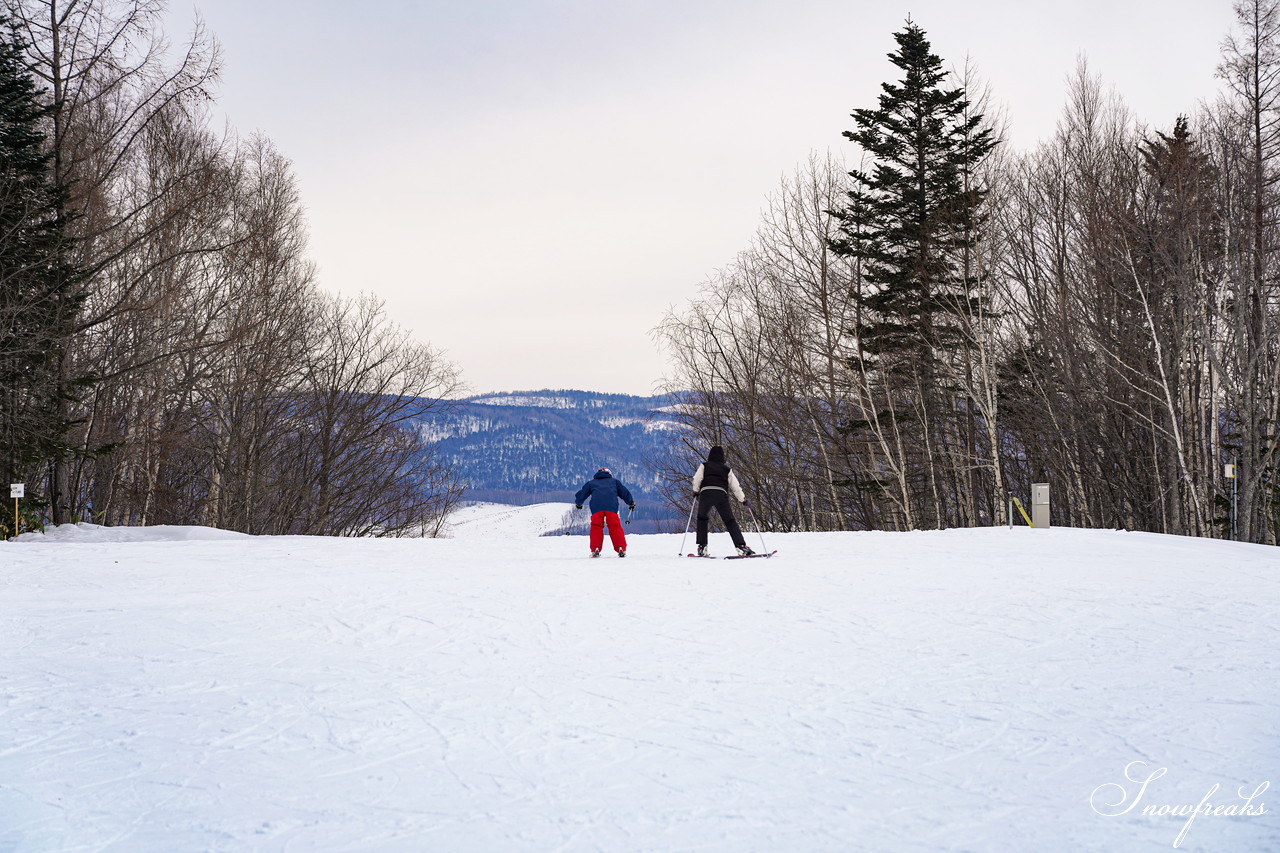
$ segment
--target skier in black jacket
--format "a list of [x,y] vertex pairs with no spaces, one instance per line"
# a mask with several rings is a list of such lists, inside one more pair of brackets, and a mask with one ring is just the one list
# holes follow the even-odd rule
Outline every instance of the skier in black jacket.
[[726,463],[723,447],[717,445],[711,447],[706,461],[699,465],[692,482],[693,494],[698,497],[696,539],[698,556],[708,556],[707,550],[710,510],[715,507],[739,554],[748,557],[756,552],[747,547],[739,526],[733,514],[729,496],[746,506],[747,500],[734,473]]
[[604,527],[607,521],[612,546],[619,557],[626,557],[626,543],[621,521],[618,514],[619,499],[625,501],[631,510],[635,510],[635,503],[630,492],[621,482],[614,478],[608,468],[601,467],[595,474],[575,495],[576,508],[581,509],[586,500],[590,499],[592,511],[589,540],[592,557],[599,557],[602,548]]

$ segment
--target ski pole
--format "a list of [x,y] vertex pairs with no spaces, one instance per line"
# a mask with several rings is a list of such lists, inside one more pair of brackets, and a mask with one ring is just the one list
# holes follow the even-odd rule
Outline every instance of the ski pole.
[[692,502],[683,537],[678,556],[682,556],[686,553],[684,549],[688,531],[692,520],[694,509],[697,503],[697,495],[695,495]]
[[628,514],[624,522],[627,525],[629,525],[634,511],[634,505],[630,506],[629,505]]
[[757,533],[761,540],[762,552],[768,553],[768,550],[763,538],[762,531],[754,515],[753,509],[749,503],[747,505],[752,520],[752,524],[756,527]]

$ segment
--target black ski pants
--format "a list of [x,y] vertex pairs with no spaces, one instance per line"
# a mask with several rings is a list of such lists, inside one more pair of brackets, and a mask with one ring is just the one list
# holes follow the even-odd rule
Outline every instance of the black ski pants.
[[716,488],[708,488],[700,491],[698,498],[696,537],[696,544],[703,546],[708,545],[709,518],[713,506],[717,511],[736,548],[745,548],[745,539],[733,514],[729,495],[723,490]]

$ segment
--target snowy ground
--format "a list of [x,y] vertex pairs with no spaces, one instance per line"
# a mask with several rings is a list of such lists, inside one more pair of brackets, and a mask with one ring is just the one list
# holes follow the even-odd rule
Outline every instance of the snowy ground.
[[573,509],[572,503],[545,503],[526,506],[519,506],[482,502],[458,509],[449,518],[445,533],[449,538],[483,539],[501,537],[538,537],[564,526],[565,515]]
[[632,536],[629,558],[587,559],[584,538],[521,536],[419,541],[252,538],[186,527],[127,531],[84,529],[0,546],[0,852],[187,853],[191,851],[784,851],[1150,851],[1171,849],[1188,819],[1140,814],[1155,807],[1209,805],[1266,808],[1265,815],[1199,815],[1180,842],[1183,851],[1280,851],[1277,789],[1243,800],[1265,782],[1280,783],[1280,560],[1273,548],[1119,532],[1001,530],[768,536],[774,560],[717,561],[677,558],[680,536]]

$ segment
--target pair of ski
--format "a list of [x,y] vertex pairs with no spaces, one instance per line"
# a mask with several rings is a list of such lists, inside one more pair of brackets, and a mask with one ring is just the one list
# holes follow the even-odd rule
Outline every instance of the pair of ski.
[[[753,558],[765,558],[770,557],[776,554],[777,550],[768,552],[748,554],[744,555],[740,554],[726,556],[722,558],[727,560]],[[718,558],[711,554],[701,555],[695,553],[687,553],[686,557],[715,559]]]

